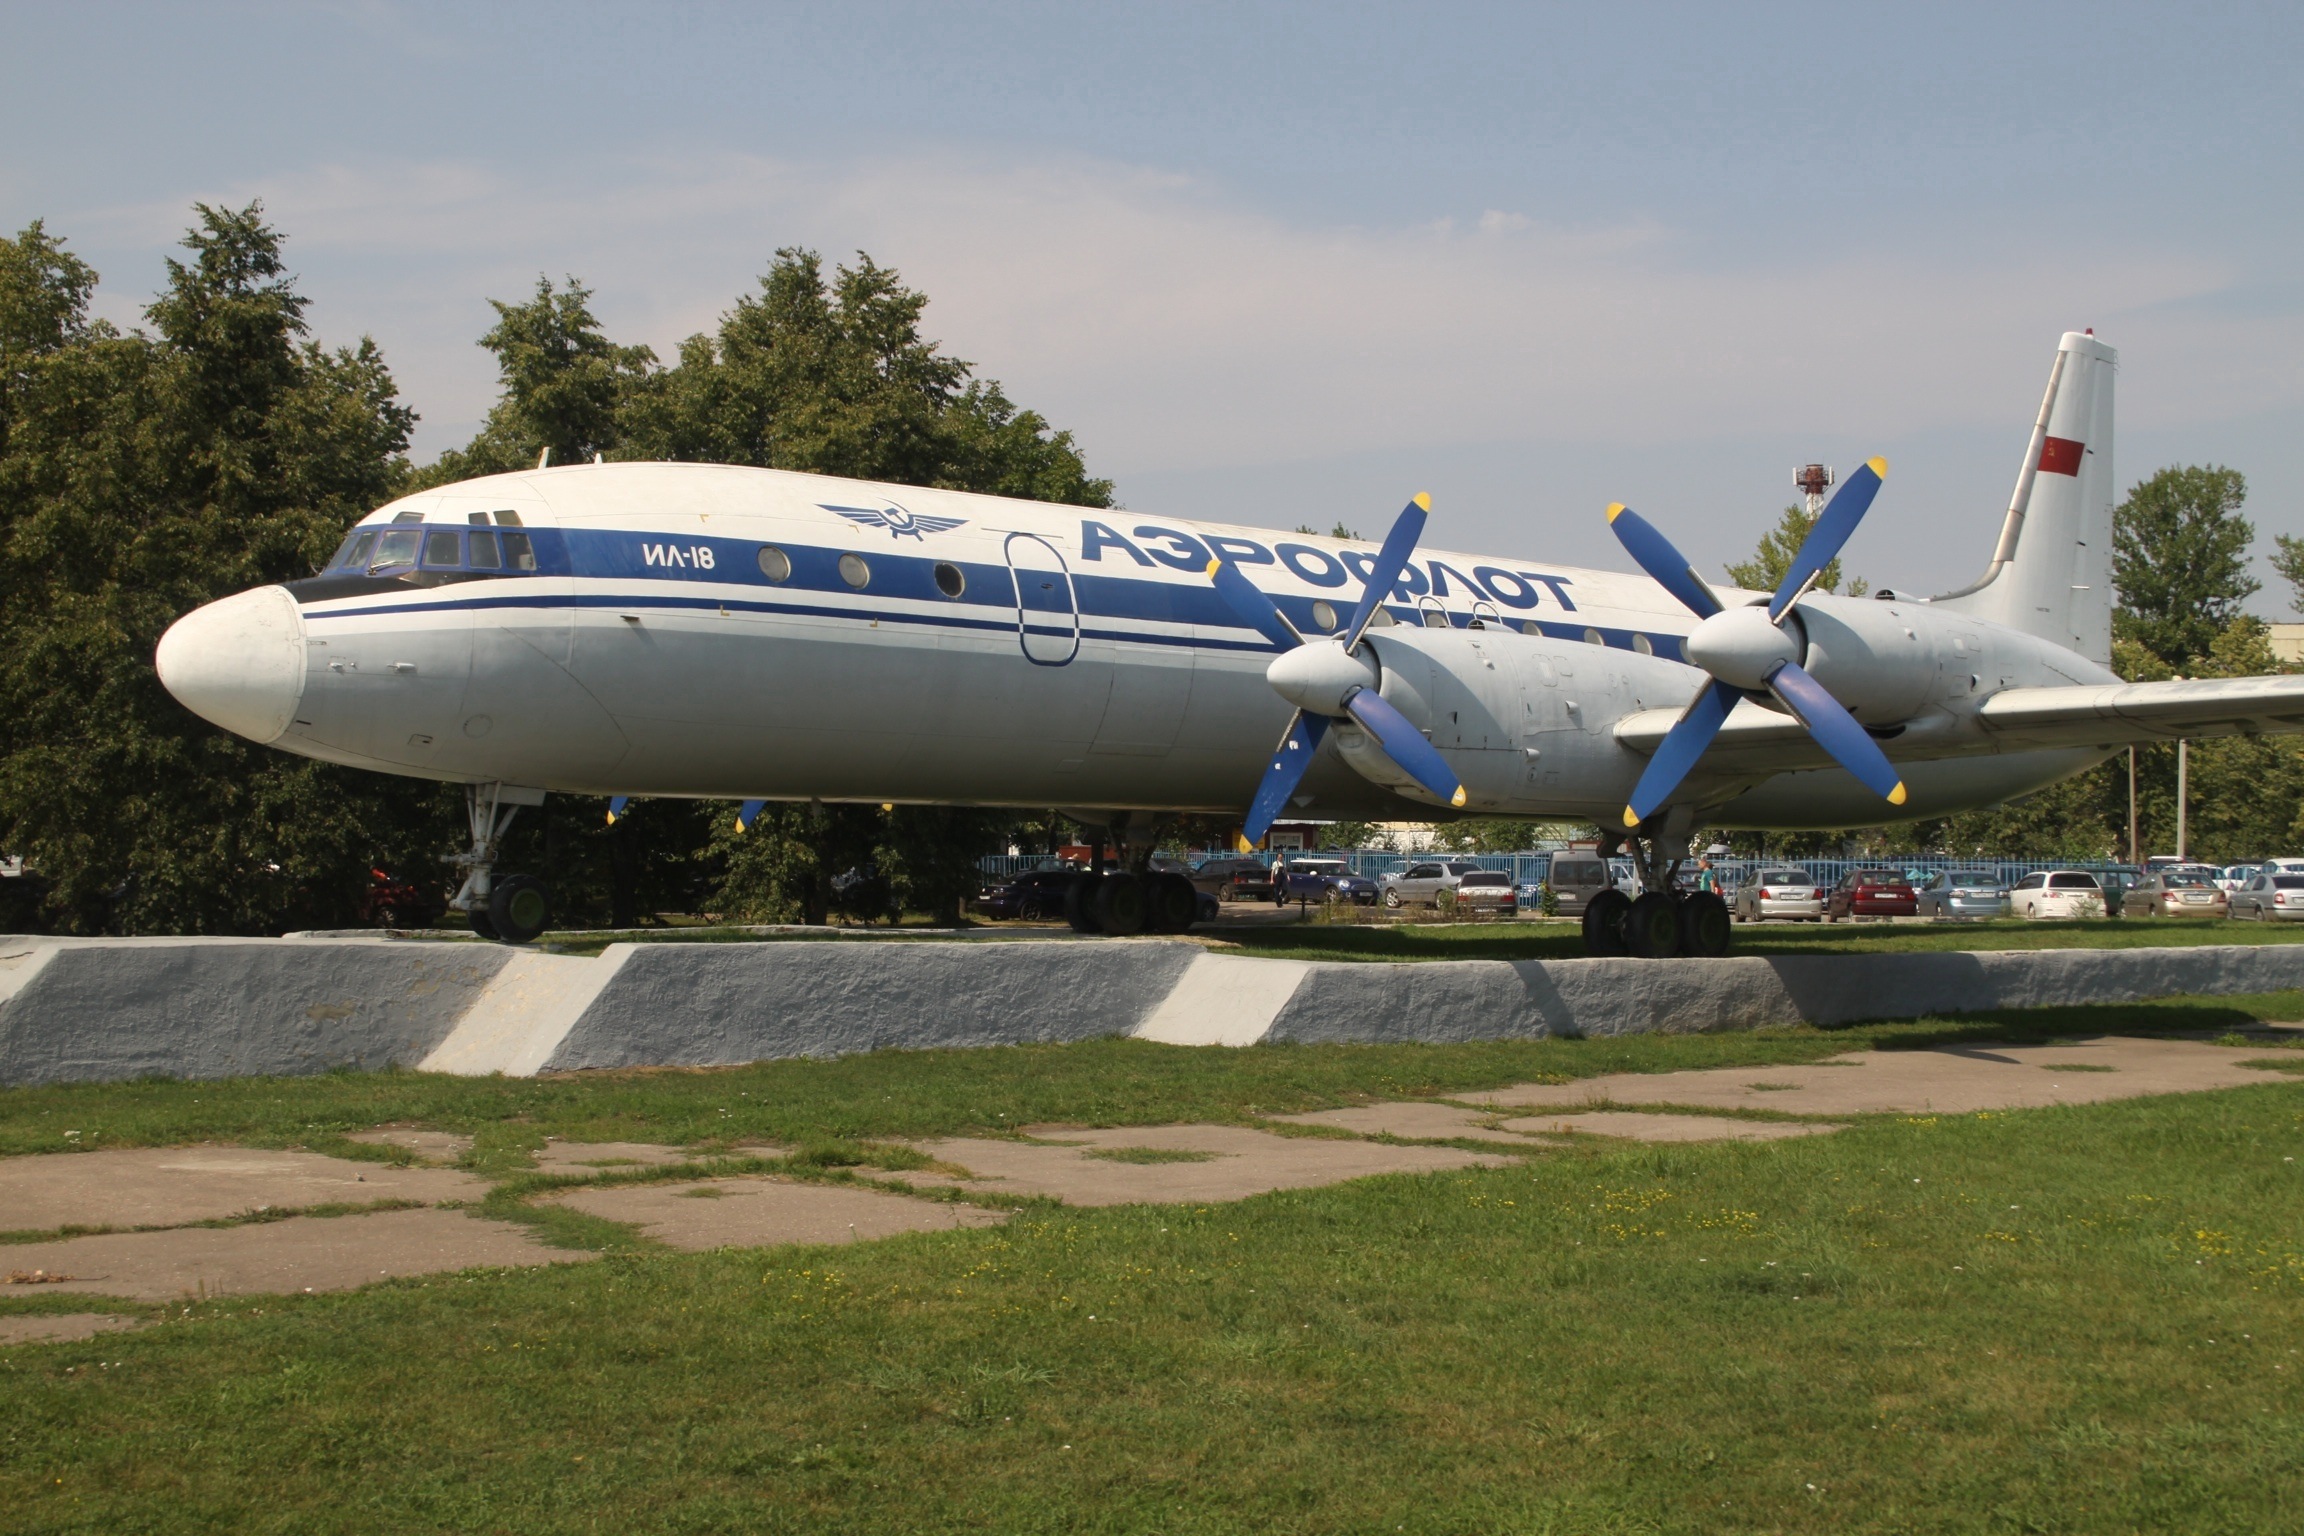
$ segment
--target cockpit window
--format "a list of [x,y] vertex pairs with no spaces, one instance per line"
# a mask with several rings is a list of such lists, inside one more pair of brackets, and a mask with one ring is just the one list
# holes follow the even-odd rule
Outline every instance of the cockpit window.
[[394,566],[415,565],[423,534],[419,529],[395,527],[383,533],[375,545],[370,568],[377,569]]
[[501,534],[506,567],[512,570],[533,572],[538,568],[530,537],[527,533],[506,528]]
[[355,528],[347,536],[328,564],[330,568],[347,568],[364,566],[376,538],[376,530]]
[[471,568],[477,570],[495,570],[501,568],[502,562],[497,533],[476,528],[468,536],[469,545],[468,562]]
[[426,534],[423,564],[432,567],[456,567],[461,565],[460,537],[455,531],[443,529]]

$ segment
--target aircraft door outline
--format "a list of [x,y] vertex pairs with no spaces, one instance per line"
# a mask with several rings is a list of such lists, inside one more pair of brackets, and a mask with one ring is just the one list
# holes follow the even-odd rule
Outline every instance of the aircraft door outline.
[[1015,588],[1019,646],[1027,661],[1039,666],[1068,665],[1080,652],[1081,620],[1073,577],[1060,551],[1045,538],[1017,531],[1006,536],[1004,551]]

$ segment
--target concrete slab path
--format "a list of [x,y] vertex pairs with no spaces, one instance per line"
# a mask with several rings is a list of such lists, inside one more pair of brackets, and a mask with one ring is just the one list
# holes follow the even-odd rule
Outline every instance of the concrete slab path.
[[143,1319],[128,1315],[96,1313],[0,1315],[0,1346],[84,1341],[102,1334],[132,1330],[143,1326]]
[[1916,1050],[1876,1050],[1835,1057],[1821,1063],[1783,1067],[1734,1067],[1652,1074],[1615,1074],[1560,1084],[1529,1084],[1453,1096],[1461,1102],[1498,1108],[1569,1108],[1599,1104],[1660,1104],[1704,1108],[1758,1108],[1793,1114],[1830,1115],[1872,1112],[1959,1113],[2105,1101],[2154,1094],[2197,1091],[2279,1080],[2276,1075],[2247,1065],[2250,1052],[2197,1040],[2107,1037],[2034,1045],[1967,1044]]
[[550,1197],[552,1202],[608,1220],[636,1225],[648,1237],[685,1250],[851,1242],[914,1232],[997,1225],[1007,1218],[1004,1212],[847,1186],[786,1181],[758,1175],[724,1179],[578,1190]]
[[1774,1141],[1836,1131],[1846,1128],[1839,1123],[1806,1121],[1760,1121],[1714,1116],[1616,1111],[1602,1111],[1515,1119],[1504,1122],[1504,1129],[1524,1135],[1554,1135],[1577,1133],[1655,1143],[1675,1143],[1721,1141]]
[[34,1154],[0,1159],[0,1231],[46,1231],[66,1226],[145,1227],[176,1225],[241,1215],[254,1211],[399,1200],[435,1202],[480,1198],[489,1186],[472,1175],[443,1169],[398,1167],[300,1152],[196,1146]]
[[[1327,1138],[1289,1137],[1240,1126],[1185,1125],[1110,1129],[1028,1127],[1032,1141],[951,1138],[913,1144],[931,1157],[969,1170],[965,1181],[930,1172],[890,1175],[921,1187],[943,1184],[1006,1194],[1050,1196],[1081,1206],[1232,1201],[1283,1188],[1315,1187],[1386,1173],[1419,1173],[1509,1163],[1508,1157],[1449,1148],[1400,1146]],[[1127,1161],[1130,1154],[1182,1154],[1190,1160]]]
[[473,1136],[442,1131],[398,1126],[380,1126],[370,1130],[348,1133],[345,1139],[358,1143],[397,1147],[411,1152],[421,1161],[444,1165],[456,1163],[472,1148]]
[[384,1279],[480,1267],[521,1266],[589,1261],[596,1253],[547,1247],[520,1226],[446,1210],[424,1209],[324,1218],[299,1217],[249,1225],[101,1235],[7,1247],[7,1265],[16,1270],[40,1269],[69,1278],[43,1284],[41,1294],[83,1293],[152,1301],[199,1295],[345,1290]]

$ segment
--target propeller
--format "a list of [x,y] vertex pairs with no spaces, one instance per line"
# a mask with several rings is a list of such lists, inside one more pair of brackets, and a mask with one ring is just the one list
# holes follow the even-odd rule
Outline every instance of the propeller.
[[1683,647],[1689,660],[1713,676],[1664,738],[1635,787],[1622,820],[1633,829],[1663,807],[1712,742],[1739,698],[1766,691],[1796,718],[1828,756],[1892,805],[1904,805],[1908,794],[1899,774],[1860,724],[1796,661],[1802,643],[1785,629],[1785,620],[1844,546],[1876,496],[1888,467],[1884,459],[1874,458],[1846,479],[1814,524],[1766,606],[1729,609],[1663,534],[1621,503],[1608,508],[1610,526],[1635,562],[1701,620]]
[[1466,792],[1453,770],[1417,728],[1376,690],[1381,679],[1372,663],[1358,652],[1363,634],[1402,574],[1425,525],[1431,501],[1421,492],[1401,512],[1368,571],[1361,601],[1338,636],[1307,639],[1265,594],[1228,561],[1211,560],[1207,572],[1217,592],[1240,620],[1283,651],[1266,673],[1276,690],[1298,706],[1252,799],[1242,836],[1252,846],[1261,842],[1299,784],[1334,720],[1348,717],[1368,732],[1391,760],[1430,794],[1455,808],[1465,804]]

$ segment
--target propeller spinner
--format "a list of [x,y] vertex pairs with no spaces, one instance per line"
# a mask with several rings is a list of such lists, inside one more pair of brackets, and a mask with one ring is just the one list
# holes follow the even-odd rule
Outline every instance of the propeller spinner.
[[1879,490],[1888,466],[1876,457],[1846,480],[1815,522],[1767,606],[1728,609],[1666,537],[1621,503],[1609,507],[1610,526],[1637,564],[1700,618],[1683,647],[1688,660],[1714,679],[1699,692],[1659,746],[1635,788],[1622,817],[1626,828],[1636,828],[1666,803],[1712,742],[1739,698],[1766,691],[1792,714],[1826,753],[1891,805],[1904,805],[1908,794],[1899,774],[1860,724],[1797,663],[1802,646],[1784,622],[1850,537]]
[[1369,732],[1392,761],[1428,792],[1451,807],[1462,807],[1467,796],[1454,771],[1418,730],[1377,691],[1381,679],[1374,664],[1360,652],[1361,637],[1413,554],[1431,506],[1428,495],[1419,493],[1400,514],[1369,570],[1361,602],[1338,636],[1306,639],[1267,596],[1230,563],[1212,560],[1207,571],[1218,593],[1242,621],[1283,649],[1266,673],[1275,690],[1297,706],[1252,801],[1242,831],[1249,845],[1260,843],[1302,779],[1333,720],[1349,718]]

